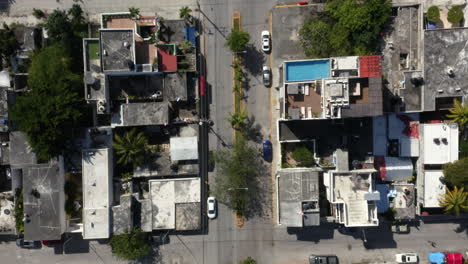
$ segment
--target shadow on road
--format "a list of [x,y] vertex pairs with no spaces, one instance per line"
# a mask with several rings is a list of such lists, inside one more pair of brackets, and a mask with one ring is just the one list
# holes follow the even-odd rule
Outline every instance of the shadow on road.
[[89,253],[90,251],[90,245],[88,240],[84,240],[81,235],[77,234],[73,234],[63,245],[59,245],[54,249],[54,253],[57,254],[70,254]]
[[257,143],[261,143],[263,138],[263,136],[261,132],[262,127],[260,124],[256,123],[255,116],[251,115],[253,116],[250,116],[247,122],[245,130],[245,134],[248,140],[249,140],[253,141]]
[[298,228],[294,228],[288,227],[287,230],[288,234],[295,234],[297,238],[297,240],[302,241],[310,241],[316,243],[317,243],[321,240],[328,239],[333,239],[334,237],[334,232],[336,225],[332,224],[327,224],[323,223],[319,226],[315,227]]
[[379,227],[371,228],[366,228],[366,234],[367,242],[363,243],[366,249],[374,249],[393,248],[397,248],[397,243],[393,237],[393,233],[391,229],[390,223],[381,223]]
[[266,60],[263,52],[256,49],[254,46],[251,45],[247,47],[247,52],[244,58],[244,63],[246,70],[254,76],[260,75],[261,71],[262,73],[262,68]]

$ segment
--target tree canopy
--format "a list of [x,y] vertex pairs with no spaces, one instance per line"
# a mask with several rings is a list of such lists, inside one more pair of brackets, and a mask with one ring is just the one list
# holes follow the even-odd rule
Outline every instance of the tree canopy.
[[218,151],[215,156],[216,163],[219,168],[220,175],[216,179],[215,193],[219,200],[223,201],[225,203],[232,209],[237,211],[238,215],[242,215],[250,206],[253,197],[257,189],[257,177],[259,174],[260,163],[259,165],[258,160],[257,151],[248,145],[243,137],[239,137],[234,146],[234,150]]
[[468,157],[467,157],[451,163],[448,163],[443,166],[444,176],[445,180],[452,186],[455,186],[468,188]]
[[390,1],[386,0],[369,0],[365,1],[351,0],[331,0],[326,3],[325,14],[320,17],[314,17],[306,20],[300,32],[301,42],[307,56],[313,58],[350,55],[364,55],[372,53],[375,49],[379,34],[382,30],[390,15],[391,5]]
[[455,122],[459,124],[459,128],[463,131],[468,123],[468,105],[462,104],[459,100],[455,99],[454,102],[454,107],[450,109],[449,110],[449,114],[446,115],[447,118],[450,118],[452,122]]
[[145,160],[147,149],[148,144],[148,140],[144,133],[145,132],[138,132],[135,128],[124,134],[123,137],[117,134],[115,136],[115,140],[113,145],[119,158],[117,162],[123,165],[128,165],[139,166],[143,164]]
[[250,40],[250,35],[246,32],[237,30],[233,30],[228,36],[225,45],[230,48],[231,52],[240,52],[245,50],[247,45]]
[[459,216],[461,212],[463,212],[468,211],[468,203],[467,196],[468,198],[468,193],[464,191],[464,188],[459,188],[456,186],[451,190],[447,190],[446,194],[442,197],[440,199],[440,204],[444,207],[444,211],[449,214],[454,214],[458,216]]
[[436,23],[440,20],[440,11],[438,7],[436,6],[432,6],[428,9],[427,13],[426,18],[429,22]]
[[71,67],[72,61],[66,48],[63,44],[55,44],[42,50],[34,55],[32,60],[32,64],[29,70],[28,87],[32,90],[19,97],[11,112],[11,120],[16,124],[19,129],[27,134],[28,140],[33,150],[41,160],[47,160],[60,154],[65,147],[67,140],[71,139],[73,129],[78,123],[82,114],[80,99],[77,92],[82,89],[82,80],[81,76],[72,72]]
[[449,11],[447,17],[448,21],[453,24],[457,24],[461,22],[464,17],[463,8],[463,6],[452,6]]
[[239,263],[241,264],[257,264],[257,261],[256,261],[251,257],[250,256],[244,260]]
[[119,259],[126,260],[135,260],[143,257],[149,254],[150,247],[147,240],[147,235],[139,229],[134,229],[129,232],[124,234],[118,235],[113,235],[110,240],[110,246],[111,244],[113,254]]
[[2,67],[1,63],[3,59],[8,63],[9,63],[9,57],[14,54],[18,46],[18,43],[14,33],[14,27],[10,27],[5,23],[3,23],[3,27],[0,31],[0,70]]

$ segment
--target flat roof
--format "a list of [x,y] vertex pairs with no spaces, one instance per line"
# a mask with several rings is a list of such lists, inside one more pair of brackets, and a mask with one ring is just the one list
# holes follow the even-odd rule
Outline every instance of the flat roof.
[[188,97],[187,96],[187,72],[178,73],[180,72],[175,72],[173,73],[164,73],[164,90],[163,94],[164,100],[169,101],[175,101],[179,100],[182,101],[186,101]]
[[[152,202],[153,220],[153,229],[156,230],[161,229],[165,230],[170,229],[176,229],[176,222],[178,227],[190,226],[190,223],[185,223],[190,217],[185,216],[182,218],[177,218],[176,212],[176,208],[179,204],[190,203],[200,203],[200,178],[187,178],[183,179],[172,179],[150,180],[149,185],[150,198]],[[192,216],[194,219],[200,216],[200,210],[197,214]],[[189,210],[190,212],[194,213],[193,211]]]
[[109,238],[110,234],[110,213],[112,202],[112,184],[113,170],[111,150],[104,148],[99,149],[89,149],[82,152],[83,199],[83,238],[88,239],[96,239]]
[[[281,170],[278,184],[280,212],[280,223],[287,226],[294,227],[301,227],[305,225],[319,225],[320,221],[320,217],[319,213],[320,209],[318,205],[319,197],[319,183],[320,169],[289,169],[285,170]],[[307,214],[303,208],[303,202],[316,202],[315,205],[317,205],[316,210],[311,214]],[[304,216],[300,213],[304,211]]]
[[37,159],[35,154],[32,150],[27,140],[27,137],[25,133],[18,131],[14,131],[9,133],[10,145],[9,143],[10,150],[9,154],[10,156],[9,160],[12,167],[21,167],[25,165],[37,164]]
[[415,207],[415,198],[416,200],[415,192],[415,188],[414,184],[393,184],[393,187],[396,192],[396,196],[393,200],[393,207],[395,210],[395,219],[414,219],[416,211]]
[[458,127],[457,123],[446,124],[444,123],[435,123],[433,124],[421,124],[423,133],[422,143],[423,145],[422,149],[423,163],[426,164],[443,164],[457,160],[458,160],[458,154],[459,138]]
[[424,207],[429,208],[441,208],[439,201],[440,197],[445,194],[446,190],[446,186],[440,179],[444,177],[442,170],[425,170],[424,173]]
[[198,160],[198,139],[195,135],[194,137],[170,137],[170,147],[171,159],[172,161],[185,160]]
[[[468,75],[465,73],[468,72],[468,58],[466,55],[468,52],[468,28],[454,28],[450,29],[424,30],[424,103],[423,101],[424,111],[432,111],[436,110],[436,102],[435,98],[446,97],[462,97],[465,103],[468,99]],[[449,74],[450,69],[454,74]]]
[[134,202],[134,197],[130,194],[125,194],[120,197],[120,204],[112,207],[113,216],[112,220],[113,232],[116,235],[125,233],[133,228],[133,215],[132,210]]
[[198,230],[201,225],[201,213],[200,215],[201,206],[200,202],[194,202],[192,203],[180,203],[175,205],[176,225],[176,230],[183,231],[194,230]]
[[174,177],[179,176],[193,176],[198,175],[199,171],[198,163],[188,164],[178,164],[176,169],[174,169],[173,164],[171,160],[171,154],[168,152],[160,152],[155,154],[155,157],[150,160],[152,161],[147,163],[140,167],[136,167],[133,173],[133,177],[159,177],[163,176],[167,177],[170,176]]
[[146,102],[144,103],[136,103],[122,104],[120,107],[120,112],[113,116],[113,126],[136,126],[159,125],[169,124],[169,102]]
[[102,71],[130,71],[134,69],[135,63],[135,48],[134,29],[100,29],[100,48]]
[[[357,117],[376,116],[383,115],[383,93],[382,76],[376,77],[368,77],[368,89],[367,100],[363,100],[355,103],[350,102],[349,108],[342,108],[342,118]],[[353,80],[360,80],[358,79],[350,79],[350,84],[352,84]]]
[[106,87],[109,91],[109,95],[111,99],[116,99],[123,98],[126,96],[142,99],[162,100],[164,77],[162,72],[133,72],[117,73],[113,72],[111,73],[106,73],[105,78]]
[[29,216],[29,220],[24,223],[24,238],[27,240],[59,240],[62,234],[65,230],[65,205],[64,186],[64,171],[63,164],[53,163],[49,164],[30,165],[23,168],[23,199],[24,213]]

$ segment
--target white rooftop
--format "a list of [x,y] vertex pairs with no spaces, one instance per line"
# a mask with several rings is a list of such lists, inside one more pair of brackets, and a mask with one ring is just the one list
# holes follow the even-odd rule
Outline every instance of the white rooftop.
[[150,198],[152,203],[153,210],[153,230],[162,229],[176,229],[176,216],[175,212],[176,204],[181,203],[200,203],[200,178],[187,178],[185,179],[174,179],[152,180],[149,181]]
[[422,150],[423,162],[425,164],[443,164],[454,161],[458,160],[458,147],[459,143],[458,136],[458,125],[455,123],[450,124],[440,123],[435,123],[433,124],[421,124],[422,132],[423,136],[422,141],[423,146]]
[[83,180],[83,239],[94,239],[109,238],[110,234],[110,212],[112,200],[112,179],[113,169],[111,153],[109,149],[104,148],[102,149],[92,149],[84,150],[82,154],[82,162],[83,166],[82,170]]
[[198,160],[198,141],[196,136],[194,137],[170,137],[170,152],[172,161],[185,160]]
[[0,71],[0,87],[10,87],[11,83],[11,80],[9,72],[5,71]]
[[424,178],[424,207],[431,208],[436,208],[440,207],[439,200],[441,196],[445,194],[446,190],[446,185],[439,180],[443,177],[443,170],[431,170],[429,171],[425,171]]
[[341,70],[347,70],[358,69],[359,65],[359,57],[357,56],[348,56],[346,57],[337,57],[331,58],[332,65],[332,69]]

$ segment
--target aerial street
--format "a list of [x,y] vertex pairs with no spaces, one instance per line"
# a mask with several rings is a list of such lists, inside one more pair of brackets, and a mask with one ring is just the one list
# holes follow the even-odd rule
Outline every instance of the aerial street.
[[342,264],[407,263],[468,264],[468,6],[465,0],[317,0],[162,0],[158,1],[52,0],[0,0],[0,263],[116,263],[201,264]]

